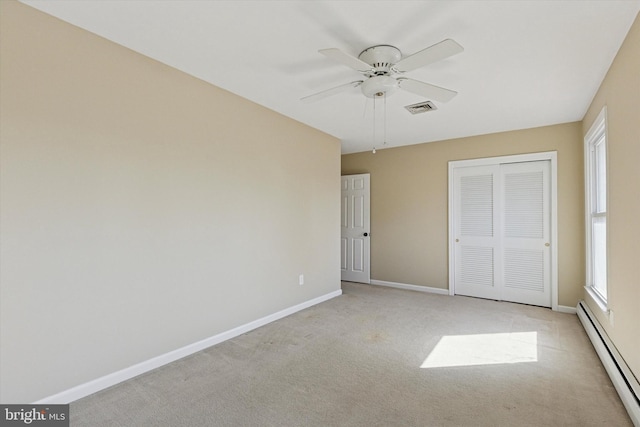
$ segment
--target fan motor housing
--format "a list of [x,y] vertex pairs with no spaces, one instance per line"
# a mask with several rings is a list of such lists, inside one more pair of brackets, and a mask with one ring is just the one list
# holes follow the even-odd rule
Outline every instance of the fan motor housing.
[[401,60],[402,56],[401,51],[396,47],[389,45],[379,45],[370,47],[361,52],[358,58],[364,62],[371,65],[374,71],[373,74],[377,76],[384,75],[389,75],[391,71],[391,67]]

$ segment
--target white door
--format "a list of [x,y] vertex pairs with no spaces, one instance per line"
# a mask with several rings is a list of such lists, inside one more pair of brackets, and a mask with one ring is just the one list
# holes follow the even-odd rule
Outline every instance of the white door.
[[500,290],[498,273],[499,249],[499,240],[497,231],[499,219],[498,215],[499,211],[495,207],[498,190],[498,182],[499,166],[495,165],[488,166],[464,167],[454,169],[454,213],[455,257],[454,262],[455,268],[454,278],[455,294],[500,300]]
[[341,176],[341,280],[365,283],[370,283],[370,186],[369,188],[370,178],[369,174],[361,174]]
[[550,230],[551,206],[550,161],[540,161],[487,165],[455,168],[453,172],[453,217],[454,255],[453,284],[456,294],[516,302],[551,307],[551,269]]
[[502,300],[551,307],[551,291],[550,208],[550,161],[545,161],[508,164],[501,165],[501,187],[502,211],[501,226],[502,248]]

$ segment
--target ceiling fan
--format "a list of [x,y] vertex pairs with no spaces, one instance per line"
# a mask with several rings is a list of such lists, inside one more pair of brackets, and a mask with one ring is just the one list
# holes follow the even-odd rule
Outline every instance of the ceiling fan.
[[404,73],[452,56],[463,51],[463,47],[451,39],[446,39],[416,53],[403,58],[400,49],[390,45],[378,45],[370,47],[361,52],[357,58],[347,54],[337,48],[321,49],[320,53],[361,73],[365,79],[354,81],[301,98],[304,103],[314,102],[359,86],[366,97],[374,98],[389,95],[399,89],[405,90],[440,102],[446,102],[452,99],[458,92],[420,81],[404,77]]

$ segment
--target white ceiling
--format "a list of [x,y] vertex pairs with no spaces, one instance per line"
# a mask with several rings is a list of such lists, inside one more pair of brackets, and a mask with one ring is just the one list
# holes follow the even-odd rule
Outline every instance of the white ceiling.
[[376,109],[379,119],[374,142],[373,101],[361,94],[359,87],[312,104],[301,103],[301,97],[359,79],[362,75],[317,53],[319,49],[335,47],[355,56],[370,45],[393,44],[407,56],[449,37],[464,46],[465,52],[411,72],[405,76],[459,91],[457,97],[445,104],[435,102],[439,110],[413,116],[402,107],[426,99],[400,90],[387,99],[386,146],[391,147],[581,120],[640,8],[640,0],[502,1],[276,1],[64,0],[22,0],[29,5],[341,139],[343,153],[360,152],[383,146],[382,103],[378,99]]

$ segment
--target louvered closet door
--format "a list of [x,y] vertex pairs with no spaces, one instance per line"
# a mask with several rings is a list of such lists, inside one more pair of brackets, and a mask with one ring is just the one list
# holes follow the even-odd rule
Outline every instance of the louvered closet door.
[[454,189],[455,194],[454,203],[456,239],[455,246],[455,293],[463,295],[494,299],[500,299],[499,276],[499,269],[497,264],[499,260],[499,218],[496,206],[498,191],[499,166],[489,166],[465,167],[454,169]]
[[503,274],[502,300],[551,307],[550,250],[550,161],[538,161],[533,162],[507,164],[501,165],[501,195],[503,202],[502,222]]
[[453,211],[454,225],[454,288],[456,294],[551,307],[550,220],[550,161],[530,162],[456,168],[453,173],[454,185]]

